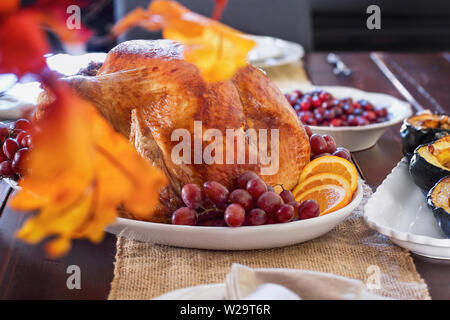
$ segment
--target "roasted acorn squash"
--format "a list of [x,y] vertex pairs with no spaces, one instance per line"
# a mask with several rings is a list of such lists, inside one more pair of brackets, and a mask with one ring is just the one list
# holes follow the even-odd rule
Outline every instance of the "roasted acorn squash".
[[450,134],[450,117],[447,115],[431,114],[429,111],[424,113],[421,113],[404,120],[403,124],[400,131],[403,151],[404,155],[410,159],[417,146],[431,142],[444,136]]
[[440,227],[446,236],[446,237],[450,238],[450,176],[446,176],[437,182],[435,186],[431,189],[427,196],[427,205],[431,208],[438,223]]
[[416,148],[410,161],[409,170],[416,185],[420,187],[425,194],[435,185],[437,181],[450,174],[450,135],[446,136],[429,144],[422,145]]

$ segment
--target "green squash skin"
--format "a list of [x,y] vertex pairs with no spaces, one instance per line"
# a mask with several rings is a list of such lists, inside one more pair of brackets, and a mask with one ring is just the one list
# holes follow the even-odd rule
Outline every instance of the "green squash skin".
[[409,159],[413,156],[414,150],[420,145],[426,144],[450,134],[450,130],[438,128],[417,128],[406,121],[409,119],[405,119],[400,130],[400,134],[401,138],[403,154]]
[[442,180],[446,178],[446,176],[439,181],[435,184],[435,185],[429,192],[427,196],[427,203],[428,207],[430,207],[439,226],[440,227],[447,238],[450,238],[450,213],[445,210],[444,208],[438,207],[433,203],[432,196],[434,189],[439,183]]
[[423,157],[418,154],[418,150],[422,147],[429,145],[424,143],[416,148],[410,161],[409,170],[410,174],[413,179],[415,184],[421,189],[424,194],[427,194],[434,185],[441,179],[446,176],[450,174],[450,171],[437,167],[426,161]]

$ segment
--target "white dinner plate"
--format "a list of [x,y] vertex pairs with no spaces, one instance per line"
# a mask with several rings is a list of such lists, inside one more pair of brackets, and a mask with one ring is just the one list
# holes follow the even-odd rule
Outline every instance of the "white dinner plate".
[[365,99],[372,103],[376,108],[381,107],[386,107],[388,112],[388,121],[364,126],[357,126],[353,127],[349,126],[341,127],[317,126],[310,126],[313,133],[333,135],[337,145],[347,148],[350,152],[365,150],[375,145],[378,140],[388,128],[401,122],[412,115],[411,105],[390,95],[380,93],[368,92],[360,90],[355,88],[339,86],[322,86],[300,85],[294,85],[290,87],[281,88],[284,93],[288,93],[298,89],[304,93],[312,91],[316,89],[322,89],[330,93],[335,97],[340,99],[350,97],[355,101],[359,99]]
[[409,173],[407,160],[404,157],[382,183],[367,203],[364,209],[364,218],[370,227],[387,236],[395,243],[400,246],[417,254],[433,258],[446,259],[450,259],[450,239],[447,239],[438,225],[430,208],[427,206],[424,194],[421,191],[414,183]]
[[346,218],[359,205],[363,196],[361,180],[352,200],[346,207],[326,215],[310,219],[286,223],[257,226],[244,226],[235,228],[223,227],[188,226],[156,223],[120,218],[112,225],[105,228],[108,232],[137,240],[150,242],[179,247],[220,250],[246,250],[271,248],[287,246],[307,241],[318,237],[328,232]]
[[250,35],[250,38],[254,40],[257,43],[255,48],[249,52],[248,59],[251,64],[261,68],[273,67],[295,62],[300,60],[304,55],[305,52],[303,47],[299,44],[273,37],[265,36]]

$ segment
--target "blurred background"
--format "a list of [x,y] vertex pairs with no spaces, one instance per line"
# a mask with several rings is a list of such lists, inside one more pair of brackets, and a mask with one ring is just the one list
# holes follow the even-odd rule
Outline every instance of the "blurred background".
[[[396,51],[445,51],[450,49],[450,0],[442,0],[307,0],[230,0],[225,10],[222,21],[247,33],[273,36],[299,43],[308,51],[366,51],[373,50]],[[96,0],[83,10],[82,19],[97,35],[89,44],[88,51],[107,51],[117,43],[105,38],[115,21],[137,6],[147,6],[150,0]],[[366,29],[367,7],[374,4],[381,8],[381,30],[370,30]],[[214,4],[214,0],[179,0],[191,10],[210,16]],[[152,38],[158,38],[162,35],[135,28],[118,40]],[[24,1],[29,3],[34,1]]]

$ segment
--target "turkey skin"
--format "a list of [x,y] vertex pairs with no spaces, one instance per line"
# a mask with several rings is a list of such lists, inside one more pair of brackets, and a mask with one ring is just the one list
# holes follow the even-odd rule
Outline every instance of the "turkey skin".
[[[115,129],[128,138],[142,156],[163,170],[168,178],[169,186],[160,192],[160,203],[151,221],[170,222],[171,213],[181,205],[180,192],[183,185],[189,183],[201,184],[210,180],[218,181],[229,188],[234,187],[236,177],[246,171],[254,171],[269,185],[282,184],[285,189],[291,189],[297,184],[301,171],[310,160],[310,148],[308,136],[293,109],[277,86],[259,69],[251,65],[242,68],[229,80],[216,83],[205,82],[196,66],[183,59],[183,45],[169,40],[135,40],[121,43],[109,52],[105,61],[95,76],[76,76],[63,78],[80,96],[92,102]],[[193,128],[200,123],[203,134],[209,129],[215,129],[224,134],[223,143],[215,143],[214,157],[218,151],[223,154],[223,159],[210,163],[195,161],[194,139],[202,139]],[[255,150],[250,132],[255,132],[261,140],[260,130],[267,132],[267,144],[262,145],[270,156],[278,150],[278,169],[270,174],[260,174],[268,164],[259,157],[261,150]],[[185,159],[192,159],[183,163],[173,157],[173,149],[182,142],[172,135],[178,129],[190,134],[191,151],[182,150]],[[238,149],[239,143],[230,144],[225,134],[227,130],[244,136],[244,149]],[[41,97],[36,116],[40,116],[49,97],[44,93]],[[215,139],[208,141],[204,137],[197,151],[205,151]],[[278,133],[277,148],[270,142],[275,129]],[[131,212],[121,212],[125,217],[135,218]],[[242,163],[242,150],[246,153]],[[225,159],[228,153],[234,158]],[[184,152],[191,152],[189,157]]]

